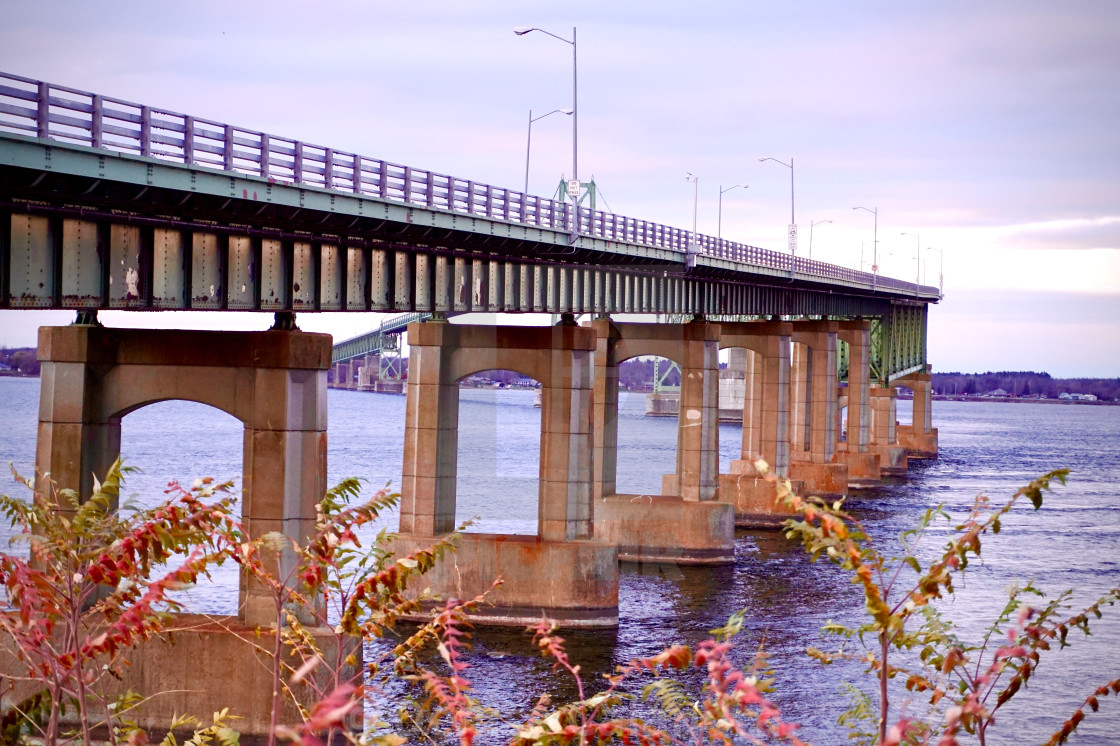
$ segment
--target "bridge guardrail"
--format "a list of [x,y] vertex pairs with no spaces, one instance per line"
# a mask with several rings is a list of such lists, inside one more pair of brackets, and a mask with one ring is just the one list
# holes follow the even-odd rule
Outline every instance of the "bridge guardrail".
[[[37,80],[0,72],[0,130],[117,152],[125,152],[191,166],[227,170],[293,185],[304,185],[559,230],[572,230],[593,237],[687,253],[692,243],[690,231],[588,208],[381,160]],[[694,237],[698,254],[817,278],[852,282],[911,293],[938,291],[911,283],[705,235]]]

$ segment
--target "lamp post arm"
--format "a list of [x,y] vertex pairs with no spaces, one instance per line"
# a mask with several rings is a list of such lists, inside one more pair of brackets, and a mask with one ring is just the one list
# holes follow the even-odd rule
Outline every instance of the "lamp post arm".
[[722,206],[722,196],[723,194],[736,188],[749,188],[749,185],[739,184],[735,184],[724,189],[720,184],[719,191],[719,205],[717,215],[717,239],[721,239],[721,228]]
[[532,117],[532,111],[530,108],[529,113],[526,160],[525,181],[524,193],[528,194],[531,136],[532,124],[538,121],[557,113],[563,113],[569,115],[574,115],[574,110],[559,109],[555,109],[545,114],[540,115],[536,117]]
[[515,29],[514,33],[518,35],[523,35],[533,31],[538,31],[565,43],[574,45],[574,34],[572,41],[541,28],[534,27],[522,30]]
[[[541,28],[532,27],[530,28],[515,28],[514,33],[521,36],[534,31],[538,31],[562,42],[569,44],[573,47],[573,103],[572,107],[573,127],[573,151],[572,156],[573,164],[572,179],[578,181],[578,63],[577,28],[573,26],[573,34],[570,40]],[[572,196],[575,219],[575,226],[573,232],[573,241],[578,230],[578,223],[579,195]]]

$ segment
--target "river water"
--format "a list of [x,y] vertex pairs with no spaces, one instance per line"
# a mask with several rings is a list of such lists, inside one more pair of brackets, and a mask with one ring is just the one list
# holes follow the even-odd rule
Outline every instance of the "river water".
[[[940,459],[913,463],[909,477],[851,497],[848,506],[887,547],[928,507],[940,504],[962,516],[980,491],[998,501],[1041,472],[1060,467],[1071,468],[1070,485],[1049,496],[1040,512],[1019,508],[1004,523],[1004,532],[984,541],[984,562],[972,565],[954,601],[941,608],[965,640],[974,640],[1004,604],[1007,587],[1031,580],[1051,595],[1068,588],[1083,605],[1120,583],[1120,407],[958,402],[934,402],[934,421],[940,432]],[[829,620],[858,625],[863,611],[859,591],[833,566],[811,562],[776,532],[739,531],[733,567],[622,566],[619,629],[565,634],[587,682],[635,657],[651,655],[672,642],[696,643],[737,609],[747,609],[747,623],[738,640],[737,659],[746,663],[762,642],[775,672],[776,699],[786,719],[802,724],[801,737],[818,744],[846,743],[846,731],[834,723],[848,703],[841,687],[846,679],[871,690],[855,665],[820,666],[804,655],[806,646],[829,647],[818,631]],[[477,518],[472,531],[532,533],[535,525],[540,411],[532,406],[532,391],[462,391],[457,519]],[[218,410],[187,402],[163,402],[125,417],[121,453],[144,472],[130,477],[125,489],[142,505],[158,500],[168,479],[239,478],[241,453],[241,424]],[[1027,691],[1003,708],[989,744],[1042,743],[1096,686],[1120,675],[1120,608],[1112,608],[1094,625],[1091,639],[1071,632],[1072,647],[1046,655]],[[399,485],[405,397],[334,390],[329,392],[329,473],[332,483],[348,475],[365,477],[370,488]],[[527,634],[513,630],[482,630],[477,633],[470,672],[478,697],[516,724],[544,690],[572,699],[575,690],[538,657]],[[620,408],[619,492],[654,493],[675,461],[675,420],[644,417],[642,395],[624,395]],[[0,456],[28,474],[34,459],[38,380],[0,377]],[[1120,744],[1120,701],[1110,697],[1084,722],[1074,744]],[[231,613],[236,603],[236,577],[230,572],[191,596],[198,610]],[[720,464],[738,456],[739,427],[720,425]],[[923,551],[931,557],[944,542],[944,523],[929,535]],[[487,726],[494,742],[504,726],[497,722]],[[908,420],[909,403],[900,403],[900,421]],[[907,713],[921,714],[920,701],[907,705]],[[11,482],[1,491],[18,494],[20,487]],[[631,712],[644,716],[648,709],[638,703]]]

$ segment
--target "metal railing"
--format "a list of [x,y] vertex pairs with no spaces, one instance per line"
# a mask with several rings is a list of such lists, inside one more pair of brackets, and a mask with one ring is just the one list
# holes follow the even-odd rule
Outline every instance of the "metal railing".
[[[562,202],[351,153],[5,73],[0,73],[0,131],[29,134],[35,137],[154,158],[195,167],[212,168],[265,178],[273,182],[319,188],[552,229],[571,231],[597,238],[687,253],[692,243],[690,231]],[[700,234],[693,243],[699,254],[814,278],[851,282],[914,293],[920,290],[914,284]]]

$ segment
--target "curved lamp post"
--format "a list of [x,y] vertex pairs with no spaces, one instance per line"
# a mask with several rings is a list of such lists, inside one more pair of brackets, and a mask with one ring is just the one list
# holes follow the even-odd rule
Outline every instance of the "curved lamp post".
[[796,251],[796,230],[795,209],[794,186],[794,170],[793,159],[791,156],[789,164],[778,159],[769,157],[759,158],[759,162],[770,161],[774,161],[790,169],[791,175],[791,218],[789,232],[789,246],[792,256]]
[[574,115],[573,109],[556,109],[545,114],[535,117],[532,116],[532,110],[529,110],[528,132],[527,137],[525,180],[524,194],[528,195],[529,189],[529,171],[532,124],[537,121],[543,119],[556,113],[561,113],[567,115]]
[[808,256],[810,261],[812,257],[813,229],[816,224],[831,223],[834,221],[828,219],[824,220],[811,222],[809,247]]
[[864,210],[874,214],[873,263],[873,291],[877,285],[877,278],[879,270],[878,265],[878,256],[877,251],[878,247],[877,234],[877,207],[870,208],[856,206],[851,209],[856,210]]
[[749,185],[737,184],[724,189],[720,184],[719,203],[719,207],[717,221],[717,239],[721,239],[721,227],[722,205],[722,195],[726,192],[730,191],[736,188],[749,188]]
[[[572,134],[573,139],[572,154],[573,169],[571,178],[578,184],[578,96],[577,51],[577,41],[576,28],[574,26],[571,40],[562,37],[543,29],[532,27],[520,27],[512,29],[517,36],[523,36],[534,31],[538,31],[558,40],[571,45],[573,53],[573,100],[571,112],[573,124]],[[579,195],[578,193],[571,197],[574,204],[578,205]]]

